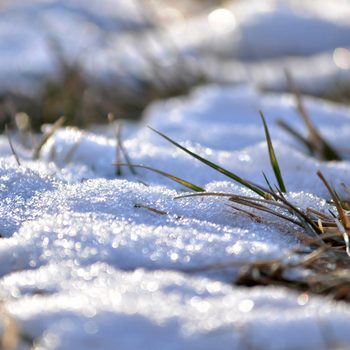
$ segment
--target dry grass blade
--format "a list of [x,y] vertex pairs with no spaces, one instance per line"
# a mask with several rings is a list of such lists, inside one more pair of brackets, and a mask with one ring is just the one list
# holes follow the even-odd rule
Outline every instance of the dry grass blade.
[[150,127],[149,128],[153,131],[174,145],[185,152],[205,164],[217,171],[230,178],[251,190],[260,196],[264,198],[269,197],[269,194],[259,188],[248,181],[243,179],[235,174],[215,164],[204,158],[184,147],[179,144],[164,134]]
[[[122,128],[121,124],[118,123],[116,127],[115,133],[116,143],[116,162],[117,164],[122,162],[121,159],[121,147],[119,147],[119,145],[121,141],[121,134]],[[118,165],[116,168],[115,174],[116,176],[120,176],[122,175],[122,171],[121,166]],[[110,113],[108,115],[108,119],[111,124],[114,120],[114,115]]]
[[45,134],[43,136],[40,142],[36,147],[33,154],[33,158],[34,160],[39,158],[40,152],[42,148],[46,143],[54,134],[56,131],[64,125],[66,118],[63,116],[61,116],[52,126],[50,130]]
[[245,201],[259,202],[267,204],[288,210],[288,206],[282,203],[272,200],[260,198],[238,195],[230,193],[212,192],[205,192],[203,193],[187,194],[175,197],[175,199],[179,199],[191,197],[204,196],[226,197],[230,198],[228,199],[247,200]]
[[122,125],[120,125],[119,128],[119,135],[118,133],[117,143],[120,150],[124,157],[129,169],[133,175],[137,176],[137,173],[126,150],[122,141],[121,133],[122,129]]
[[317,174],[326,187],[329,192],[336,207],[341,221],[344,226],[346,229],[350,228],[350,224],[349,219],[346,214],[335,192],[328,182],[324,176],[321,171],[317,171]]
[[310,266],[316,260],[320,258],[323,253],[329,249],[329,247],[330,246],[324,245],[323,246],[312,252],[305,257],[299,262],[295,264],[295,267],[305,266],[303,267]]
[[[134,167],[133,166],[129,156],[125,148],[122,139],[123,122],[120,119],[116,124],[115,130],[116,146],[116,173],[115,171],[116,176],[121,176],[122,172],[121,167],[117,164],[121,163],[121,158],[123,154],[129,169],[133,175],[137,175],[137,173]],[[108,113],[107,119],[111,126],[113,126],[113,122],[115,122],[115,118],[113,113]]]
[[345,210],[350,211],[350,201],[349,199],[350,195],[350,191],[346,184],[345,183],[341,183],[342,189],[344,190],[345,196],[348,198],[346,199],[343,198],[341,202],[342,206]]
[[324,233],[325,233],[322,221],[323,220],[319,219],[317,221],[318,226],[320,230],[323,235],[322,239],[323,238],[324,240]]
[[312,148],[312,152],[319,157],[324,160],[336,160],[338,161],[342,159],[338,154],[333,148],[319,133],[312,123],[310,118],[306,110],[300,93],[296,86],[291,74],[286,69],[285,74],[289,88],[295,97],[299,114],[303,120],[309,134],[308,138],[309,143]]
[[241,205],[246,206],[274,215],[299,226],[303,227],[302,223],[299,222],[290,217],[284,215],[279,212],[261,204],[258,202],[274,206],[282,209],[289,210],[289,207],[288,207],[282,203],[270,200],[237,195],[225,193],[220,193],[206,192],[204,193],[200,193],[183,195],[181,196],[175,197],[175,199],[179,199],[191,197],[204,196],[224,197],[228,197],[231,202],[235,202]]
[[164,211],[145,205],[141,204],[139,204],[138,203],[133,206],[136,208],[142,208],[154,213],[161,215],[167,215],[168,213]]
[[9,144],[11,151],[19,167],[21,164],[19,158],[15,150],[9,133],[8,126],[6,123],[5,127],[5,131]]
[[269,156],[271,165],[275,175],[280,191],[284,192],[285,193],[287,192],[283,179],[282,175],[277,158],[275,154],[274,148],[272,142],[267,124],[263,113],[260,110],[260,115],[262,120],[265,132],[266,139],[268,147]]
[[349,197],[350,195],[350,190],[346,184],[342,182],[341,185],[344,190],[347,194]]
[[276,211],[265,206],[260,204],[254,203],[253,201],[234,199],[235,198],[230,198],[230,200],[237,203],[238,204],[257,209],[257,210],[265,212],[282,219],[302,227],[302,224],[299,222]]
[[[205,189],[201,188],[201,187],[187,181],[175,176],[160,170],[155,169],[147,166],[135,164],[131,165],[135,168],[139,168],[146,169],[153,172],[157,173],[172,180],[173,181],[178,183],[196,192],[205,192]],[[129,166],[129,164],[125,163],[120,163],[116,164],[113,165],[118,166]]]
[[346,248],[346,252],[349,257],[350,257],[350,243],[348,233],[347,234],[346,230],[339,220],[336,218],[334,218],[334,219],[339,231],[343,236],[344,241]]
[[285,70],[285,74],[290,91],[294,94],[296,100],[297,106],[298,111],[304,122],[306,126],[309,133],[310,143],[313,144],[317,144],[319,141],[319,136],[317,131],[313,125],[305,108],[304,105],[300,92],[297,87],[291,74],[288,70]]
[[67,153],[64,158],[64,163],[67,164],[70,162],[71,162],[73,156],[77,150],[79,146],[81,141],[79,140],[72,145],[72,146]]
[[241,212],[245,214],[251,218],[255,221],[260,223],[262,222],[262,218],[252,213],[247,210],[245,210],[242,208],[236,207],[238,206],[231,205],[229,205],[227,206],[239,212]]
[[307,208],[307,212],[311,213],[315,215],[323,220],[330,221],[331,219],[331,218],[323,213],[320,212],[312,208]]
[[288,124],[287,123],[280,119],[278,121],[277,119],[277,124],[283,129],[299,141],[307,148],[310,154],[313,154],[313,147],[309,140],[308,140],[297,131]]

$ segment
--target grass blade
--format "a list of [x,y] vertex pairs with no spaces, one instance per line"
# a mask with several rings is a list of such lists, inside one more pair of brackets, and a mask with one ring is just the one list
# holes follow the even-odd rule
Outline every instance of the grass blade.
[[134,208],[142,208],[154,213],[161,215],[167,215],[168,213],[164,211],[142,204],[135,203]]
[[[124,155],[125,160],[131,173],[136,176],[138,174],[137,173],[133,166],[129,156],[126,149],[125,148],[123,143],[122,136],[123,124],[121,120],[119,120],[116,125],[115,131],[116,145],[116,164],[122,163],[121,162],[121,156]],[[108,117],[109,122],[112,126],[112,124],[115,119],[113,114],[109,112]],[[121,176],[122,174],[121,168],[118,165],[116,168],[116,176]]]
[[264,220],[262,218],[248,211],[233,205],[228,205],[228,207],[233,209],[239,212],[241,212],[245,214],[255,221],[260,223]]
[[237,175],[215,164],[204,158],[184,147],[167,136],[160,132],[150,127],[149,126],[150,129],[171,143],[182,150],[198,160],[212,168],[217,171],[239,183],[244,186],[248,188],[260,196],[264,198],[269,195],[267,193],[263,191],[259,188],[248,181],[243,179]]
[[283,203],[278,202],[273,200],[269,200],[244,196],[237,195],[228,193],[212,192],[203,192],[205,193],[188,194],[175,197],[175,199],[180,199],[192,197],[203,196],[227,197],[229,201],[237,203],[246,206],[257,209],[257,210],[264,211],[300,226],[303,224],[295,220],[280,213],[279,212],[259,203],[263,203],[279,208],[289,211],[289,207]]
[[321,159],[330,161],[334,160],[340,162],[341,158],[334,148],[324,139],[312,123],[304,105],[300,92],[297,87],[292,76],[288,70],[286,70],[285,74],[289,88],[295,97],[298,112],[302,119],[308,131],[309,135],[308,139],[311,146],[314,154],[319,156]]
[[33,154],[33,158],[34,160],[38,159],[42,148],[46,143],[54,134],[56,131],[57,130],[63,126],[66,120],[67,119],[63,116],[60,117],[60,118],[56,120],[56,121],[52,126],[50,130],[45,134],[43,136],[40,142],[36,147]]
[[8,128],[8,126],[6,123],[5,128],[5,133],[7,137],[10,148],[13,155],[16,161],[18,166],[22,165],[21,164],[18,156],[14,148],[11,138]]
[[289,124],[284,121],[280,119],[281,120],[277,120],[277,125],[279,126],[304,145],[308,150],[310,154],[313,154],[313,146],[310,142],[309,140],[308,140],[296,130],[289,125]]
[[334,218],[334,219],[339,231],[343,236],[344,241],[347,255],[350,257],[350,242],[349,237],[346,231],[346,230],[340,221],[336,218]]
[[281,192],[285,193],[287,192],[283,179],[277,159],[275,153],[271,139],[267,124],[264,116],[262,112],[260,110],[260,114],[264,127],[266,139],[268,145],[268,149],[270,160],[271,165],[273,170]]
[[[115,133],[116,143],[116,162],[117,164],[122,162],[121,159],[122,153],[120,145],[121,139],[121,134],[122,128],[121,124],[117,124]],[[115,175],[117,176],[121,176],[122,174],[121,166],[117,166],[116,169]],[[130,167],[129,168],[130,170]]]
[[346,213],[342,207],[341,203],[332,187],[330,185],[324,176],[321,171],[317,171],[317,174],[326,187],[329,192],[336,207],[339,215],[339,217],[342,223],[346,229],[350,227],[350,221],[346,214]]
[[282,219],[290,222],[294,224],[302,227],[302,224],[299,222],[278,212],[263,205],[258,204],[253,201],[239,200],[232,198],[230,200],[238,204],[242,205],[259,210],[260,211],[265,212]]
[[134,168],[139,168],[146,169],[153,172],[157,173],[172,180],[173,181],[178,183],[196,192],[205,192],[205,189],[202,188],[192,183],[175,176],[160,170],[155,169],[147,166],[135,164],[127,163],[116,163],[113,165],[118,166],[125,166],[129,167],[130,165]]
[[273,189],[265,173],[263,171],[262,173],[264,178],[266,183],[267,183],[268,189],[269,187],[269,192],[271,196],[271,198],[275,199],[276,201],[277,199],[277,198]]

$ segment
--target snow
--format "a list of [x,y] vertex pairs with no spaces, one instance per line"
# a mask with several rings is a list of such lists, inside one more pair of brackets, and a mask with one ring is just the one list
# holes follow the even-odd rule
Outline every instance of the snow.
[[[345,19],[350,10],[349,4],[343,2],[343,13],[334,18],[334,12],[339,10],[339,1],[328,2],[328,8],[322,7],[315,0],[312,4],[299,1],[292,2],[271,0],[262,2],[254,0],[229,2],[230,5],[226,6],[225,11],[218,14],[214,11],[204,20],[195,19],[192,24],[200,27],[201,31],[193,31],[193,35],[184,39],[197,44],[201,50],[209,51],[216,50],[223,55],[253,60],[272,57],[287,56],[303,56],[325,51],[341,46],[349,46],[349,26]],[[233,23],[230,30],[221,30],[215,26],[221,26],[223,21],[212,21],[213,16],[228,21],[229,17]],[[219,40],[211,42],[213,37]],[[318,40],[321,36],[323,40]]]
[[[238,264],[273,258],[291,259],[290,250],[299,244],[294,227],[266,214],[260,224],[248,216],[228,208],[224,199],[210,198],[173,199],[184,190],[169,180],[146,170],[140,170],[135,178],[124,168],[122,179],[114,176],[115,142],[112,128],[108,127],[87,131],[67,127],[58,130],[44,147],[38,161],[31,160],[30,153],[14,138],[21,165],[16,164],[3,135],[0,139],[0,147],[3,157],[0,163],[1,194],[0,209],[0,231],[4,237],[0,242],[0,291],[6,312],[17,324],[21,348],[28,348],[28,339],[35,339],[35,349],[115,349],[204,349],[242,349],[246,348],[293,349],[325,348],[349,345],[350,308],[345,304],[280,288],[266,287],[247,288],[234,286]],[[195,90],[188,96],[153,104],[147,111],[144,122],[139,125],[126,125],[124,144],[133,162],[152,166],[180,176],[203,186],[208,190],[252,195],[249,191],[202,165],[163,140],[145,126],[149,124],[196,151],[251,180],[262,183],[262,169],[273,179],[268,160],[266,144],[257,111],[261,108],[265,112],[291,200],[303,209],[309,206],[326,211],[331,207],[325,200],[328,196],[314,173],[320,168],[336,187],[349,178],[350,166],[348,160],[338,163],[318,161],[308,156],[274,124],[280,115],[299,129],[303,126],[296,115],[294,99],[289,95],[262,93],[250,86],[226,87],[212,85]],[[350,116],[350,109],[307,97],[305,104],[312,118],[325,136],[338,148],[347,146],[346,130]],[[194,271],[220,263],[228,264],[228,268],[198,272]]]
[[[347,20],[350,13],[349,3],[343,0],[331,1],[309,1],[267,0],[263,2],[256,0],[227,1],[225,7],[191,16],[185,21],[163,19],[162,13],[174,11],[182,16],[176,6],[161,4],[159,13],[153,18],[154,7],[136,1],[116,0],[90,1],[88,8],[83,1],[59,0],[44,1],[32,0],[24,5],[21,1],[5,2],[0,9],[1,66],[0,73],[2,80],[1,91],[20,91],[30,96],[49,78],[55,78],[59,74],[57,64],[57,51],[53,46],[59,47],[65,60],[69,63],[79,65],[88,78],[106,83],[122,83],[134,86],[146,78],[157,83],[157,77],[152,76],[155,62],[167,79],[173,78],[184,64],[193,74],[200,72],[213,82],[251,82],[270,90],[287,90],[282,70],[287,67],[292,71],[303,91],[319,96],[349,82],[349,66],[350,28]],[[182,58],[177,60],[174,56]]]
[[0,62],[2,67],[0,73],[3,80],[1,90],[15,90],[19,88],[27,93],[32,94],[34,86],[48,77],[54,78],[57,74],[57,46],[64,59],[70,64],[79,63],[84,66],[87,60],[99,50],[109,51],[108,38],[110,33],[121,33],[131,30],[139,30],[149,27],[136,2],[132,0],[111,0],[89,1],[89,7],[83,1],[67,0],[53,0],[49,1],[33,0],[24,5],[22,1],[15,1],[3,4],[0,9],[0,31],[1,45],[0,49],[2,53]]
[[[37,344],[37,349],[114,349],[116,345],[121,349],[213,349],[219,345],[221,349],[245,348],[249,346],[274,349],[305,348],[323,348],[325,343],[322,334],[324,326],[335,337],[329,339],[331,345],[348,343],[350,339],[346,330],[349,325],[349,313],[343,305],[322,300],[322,308],[320,308],[321,299],[314,298],[304,304],[297,296],[282,289],[268,288],[258,288],[250,290],[239,288],[232,289],[229,285],[203,278],[187,276],[176,272],[136,270],[132,272],[123,272],[101,263],[84,268],[73,266],[52,265],[33,271],[22,273],[19,283],[17,272],[4,280],[1,286],[9,295],[22,296],[20,300],[10,302],[8,308],[11,314],[21,319],[24,334],[39,335],[45,330],[44,335]],[[273,345],[269,338],[272,333],[274,337]],[[54,292],[50,297],[44,295]]]
[[[251,213],[262,217],[261,222],[231,208],[226,198],[206,197],[177,198],[187,192],[182,186],[149,170],[138,168],[136,177],[125,166],[120,177],[115,176],[116,143],[114,125],[107,125],[84,130],[69,126],[57,130],[43,147],[36,161],[16,133],[11,136],[21,164],[17,164],[5,136],[0,136],[0,296],[1,303],[0,335],[8,333],[17,339],[17,349],[119,349],[123,350],[246,349],[325,349],[350,347],[350,308],[348,304],[279,287],[239,287],[234,284],[242,264],[268,259],[296,260],[290,251],[300,245],[298,227],[252,209]],[[332,208],[328,193],[315,174],[320,169],[337,191],[350,177],[349,135],[350,131],[350,107],[305,96],[305,107],[318,130],[346,160],[339,162],[322,162],[308,155],[304,148],[276,125],[278,119],[284,120],[305,135],[306,130],[297,112],[294,97],[286,92],[284,69],[289,68],[302,91],[319,96],[349,81],[350,51],[349,1],[251,0],[226,1],[224,7],[189,16],[188,21],[151,22],[138,1],[110,0],[84,2],[76,0],[36,0],[26,1],[2,1],[0,9],[0,91],[15,90],[35,94],[42,81],[57,75],[56,58],[49,43],[53,35],[68,63],[78,63],[89,77],[105,80],[120,77],[151,75],[145,57],[155,57],[160,67],[175,67],[173,49],[194,69],[204,72],[211,84],[194,89],[188,95],[156,102],[148,107],[140,124],[125,124],[123,143],[133,163],[146,165],[186,179],[210,191],[255,196],[252,192],[199,162],[160,137],[147,126],[162,132],[191,150],[255,183],[264,184],[262,172],[275,184],[259,111],[265,114],[290,200],[300,208],[311,207],[325,213]]]

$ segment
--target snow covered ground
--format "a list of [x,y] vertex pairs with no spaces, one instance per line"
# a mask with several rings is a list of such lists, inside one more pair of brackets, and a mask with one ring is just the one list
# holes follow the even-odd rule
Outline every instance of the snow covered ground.
[[[4,238],[0,242],[0,289],[4,312],[11,321],[5,330],[8,334],[19,335],[20,348],[27,349],[33,340],[35,349],[266,349],[326,349],[338,346],[349,347],[350,307],[344,303],[274,287],[243,288],[232,285],[237,273],[237,268],[197,273],[190,270],[218,263],[240,263],[269,258],[281,258],[299,243],[295,235],[296,228],[269,216],[260,223],[227,207],[225,200],[211,199],[174,199],[182,190],[179,186],[158,175],[140,169],[136,178],[125,169],[122,179],[114,177],[115,140],[110,130],[84,131],[72,128],[59,129],[45,146],[38,161],[30,161],[30,152],[14,142],[22,166],[17,166],[4,136],[0,137],[0,188],[0,231]],[[133,162],[153,166],[180,176],[210,190],[246,194],[247,190],[200,164],[164,141],[145,127],[149,124],[211,159],[249,179],[262,184],[262,169],[272,179],[264,137],[257,111],[261,108],[266,114],[291,200],[301,207],[311,206],[320,210],[328,210],[329,206],[322,197],[328,197],[314,174],[320,168],[336,187],[349,179],[350,162],[324,163],[309,157],[275,125],[275,118],[282,116],[296,127],[301,127],[292,97],[288,95],[263,94],[248,86],[229,88],[208,86],[194,91],[190,96],[157,103],[149,108],[143,125],[127,126],[125,145]],[[306,105],[314,122],[334,146],[342,149],[347,146],[347,136],[350,123],[350,109],[308,98]],[[157,213],[144,207],[156,208]]]
[[[70,127],[58,129],[44,146],[37,160],[32,159],[32,150],[25,147],[19,135],[11,134],[21,165],[17,164],[5,135],[0,136],[0,245],[0,333],[4,338],[0,348],[17,349],[185,350],[200,349],[350,349],[350,308],[348,304],[279,287],[239,287],[234,285],[240,264],[276,258],[294,261],[289,251],[300,245],[297,227],[266,214],[260,222],[229,207],[226,199],[207,197],[174,199],[185,192],[184,188],[164,177],[144,169],[137,169],[136,177],[125,167],[121,177],[115,176],[116,144],[114,127],[107,125],[86,130]],[[350,186],[350,107],[305,97],[305,106],[318,129],[346,160],[339,162],[321,162],[308,155],[303,147],[277,126],[276,121],[282,118],[302,133],[306,131],[296,111],[294,97],[288,94],[262,92],[257,87],[277,91],[286,89],[284,69],[289,68],[302,90],[318,96],[349,81],[350,57],[349,1],[316,0],[240,0],[225,2],[225,8],[213,8],[207,13],[192,14],[186,21],[179,20],[184,16],[171,0],[161,11],[155,24],[139,6],[143,2],[124,0],[83,1],[73,0],[35,0],[25,2],[18,0],[0,2],[0,91],[19,90],[33,94],[44,78],[57,74],[56,59],[49,42],[55,37],[67,61],[80,63],[88,75],[104,80],[121,75],[151,75],[146,62],[148,57],[156,58],[159,67],[176,67],[176,53],[191,67],[203,72],[212,84],[195,89],[187,96],[156,102],[149,106],[140,124],[126,124],[123,130],[124,143],[132,162],[163,170],[212,191],[252,195],[247,189],[202,164],[167,142],[147,127],[151,126],[205,157],[255,183],[264,184],[263,172],[273,181],[264,133],[258,111],[263,110],[267,120],[290,200],[301,208],[311,207],[326,212],[331,208],[327,191],[315,174],[320,169],[338,191],[343,181]],[[224,269],[205,269],[218,264],[230,265]],[[214,82],[235,84],[221,87]]]

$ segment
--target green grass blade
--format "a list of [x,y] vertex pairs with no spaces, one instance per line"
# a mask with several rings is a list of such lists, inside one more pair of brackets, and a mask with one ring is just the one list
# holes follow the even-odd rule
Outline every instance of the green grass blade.
[[268,187],[271,192],[274,193],[274,191],[265,173],[263,172],[262,171],[263,176]]
[[268,195],[266,193],[251,183],[246,180],[245,180],[233,173],[215,164],[193,152],[182,146],[162,133],[150,127],[149,126],[150,129],[171,143],[182,150],[198,160],[212,168],[217,171],[239,183],[244,186],[248,188],[260,196],[264,198]]
[[175,176],[160,170],[155,169],[147,166],[128,163],[116,163],[113,165],[118,166],[125,166],[130,167],[131,164],[133,168],[139,168],[146,169],[153,172],[157,173],[172,180],[173,181],[178,183],[196,192],[205,192],[205,189],[201,188],[201,187],[187,181]]
[[283,179],[277,159],[275,153],[271,139],[267,124],[264,116],[262,112],[260,110],[260,114],[264,127],[266,139],[268,145],[268,149],[270,160],[271,165],[273,170],[280,189],[282,193],[283,192],[285,193],[287,192]]

